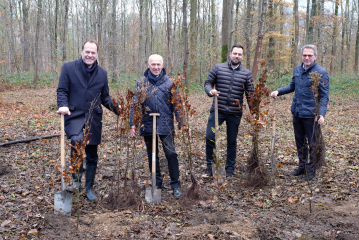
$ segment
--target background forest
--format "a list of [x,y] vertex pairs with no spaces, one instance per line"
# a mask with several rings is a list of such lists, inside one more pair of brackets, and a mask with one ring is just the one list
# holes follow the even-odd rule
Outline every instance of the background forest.
[[314,0],[301,1],[267,0],[184,0],[180,1],[166,0],[138,0],[134,1],[114,0],[0,0],[1,62],[0,69],[2,81],[9,83],[26,80],[30,83],[41,81],[52,82],[57,81],[59,72],[64,62],[78,59],[80,55],[80,46],[87,39],[97,39],[100,46],[99,63],[108,71],[112,82],[126,81],[131,74],[135,74],[136,78],[145,70],[148,56],[153,53],[163,55],[168,74],[184,73],[186,80],[202,84],[208,73],[215,63],[225,61],[228,53],[228,47],[235,43],[241,43],[245,48],[244,66],[252,70],[255,77],[257,73],[257,61],[269,55],[267,66],[277,78],[291,73],[294,66],[300,63],[300,47],[308,43],[317,44],[319,52],[318,63],[328,70],[331,75],[340,72],[358,72],[359,27],[358,8],[359,1],[353,0],[334,1]]

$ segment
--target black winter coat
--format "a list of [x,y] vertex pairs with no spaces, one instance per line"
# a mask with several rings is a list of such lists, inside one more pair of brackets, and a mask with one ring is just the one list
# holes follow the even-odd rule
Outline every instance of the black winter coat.
[[[160,115],[156,120],[156,133],[159,135],[169,135],[175,133],[174,128],[174,113],[180,130],[181,126],[180,116],[179,112],[175,111],[175,105],[171,103],[171,99],[172,93],[171,94],[172,85],[173,81],[166,74],[165,68],[163,71],[163,77],[155,82],[148,78],[148,74],[149,68],[144,72],[144,76],[137,81],[135,93],[140,86],[140,84],[144,84],[148,83],[147,92],[151,95],[142,103],[142,110],[143,108],[142,117],[140,131],[140,136],[147,136],[152,135],[153,129],[153,117],[148,114],[155,113],[159,113]],[[133,119],[134,112],[133,107],[131,107],[130,125],[134,126]],[[133,102],[137,101],[136,95],[132,99]]]
[[[233,70],[229,62],[214,65],[205,82],[204,87],[206,93],[210,97],[209,93],[215,86],[216,90],[220,92],[218,99],[218,111],[223,113],[232,114],[238,115],[242,113],[243,99],[244,92],[246,95],[247,101],[249,106],[250,98],[249,93],[253,93],[254,88],[253,83],[253,79],[251,71],[250,71],[241,65],[237,68]],[[241,109],[238,108],[239,104],[236,104],[236,100],[239,100]],[[215,110],[214,109],[214,102],[213,100],[211,111]]]
[[58,107],[68,107],[72,115],[65,115],[65,131],[68,138],[79,133],[90,115],[89,124],[90,128],[89,145],[97,145],[101,143],[102,121],[103,110],[101,104],[110,110],[116,112],[113,102],[109,96],[109,90],[107,76],[107,71],[99,66],[97,66],[88,82],[87,77],[82,65],[83,64],[82,57],[78,60],[65,63],[63,66],[57,90],[57,101]]

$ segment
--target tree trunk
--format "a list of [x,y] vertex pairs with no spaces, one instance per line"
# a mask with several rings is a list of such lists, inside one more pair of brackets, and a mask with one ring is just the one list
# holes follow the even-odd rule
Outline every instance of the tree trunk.
[[298,6],[298,0],[294,0],[294,6],[295,24],[295,32],[294,36],[293,53],[293,71],[296,66],[298,61],[297,59],[298,57],[297,55],[298,51],[299,35],[299,23]]
[[257,42],[255,50],[255,54],[253,62],[253,66],[252,71],[253,79],[256,80],[256,76],[258,71],[258,62],[260,57],[262,45],[262,41],[264,36],[263,26],[265,22],[266,15],[267,9],[267,0],[263,0],[261,8],[261,15],[259,20],[258,29]]
[[332,54],[331,61],[330,70],[330,74],[333,74],[334,72],[334,60],[336,53],[336,42],[337,34],[338,16],[339,0],[336,0],[335,7],[334,28],[333,26],[333,40],[332,49],[331,56]]
[[310,8],[310,0],[307,0],[306,16],[305,27],[305,37],[306,41],[305,44],[308,44],[309,31],[309,27],[310,13],[309,14]]
[[273,0],[269,0],[269,6],[268,6],[270,22],[269,20],[269,31],[270,33],[268,46],[269,48],[268,53],[269,57],[268,61],[269,59],[268,65],[270,69],[274,68],[275,50],[275,41],[274,36],[273,36],[276,31],[276,27],[274,23],[275,22],[274,17],[274,7]]
[[217,62],[216,57],[216,22],[215,5],[215,0],[211,0],[211,11],[212,15],[211,20],[211,36],[212,40],[211,44],[212,50],[212,64],[210,65],[214,66],[216,63]]
[[29,61],[29,51],[30,47],[29,43],[28,26],[28,22],[27,24],[28,18],[29,7],[26,3],[26,0],[21,0],[22,4],[22,8],[23,14],[22,18],[23,24],[23,71],[29,71],[29,66],[30,62]]
[[238,28],[239,22],[239,9],[240,1],[238,0],[236,2],[236,15],[235,13],[236,17],[235,24],[234,28],[235,32],[234,44],[233,45],[238,43],[238,31],[236,31],[236,28]]
[[57,53],[58,55],[57,48],[57,41],[58,19],[59,4],[59,0],[56,0],[55,3],[55,18],[54,41],[54,62],[55,60],[54,65],[55,71],[53,72],[56,72],[57,64]]
[[321,65],[324,69],[325,67],[325,42],[324,37],[325,19],[324,2],[326,1],[322,0],[321,1],[321,6],[322,4],[321,11],[320,28],[321,34],[320,32],[321,52]]
[[[103,13],[105,10],[103,6],[103,0],[99,0],[99,8],[98,13],[99,11],[98,26],[98,44],[101,49],[103,49],[100,51],[104,52],[104,44],[102,42],[102,29]],[[98,59],[99,57],[99,64],[103,67],[105,67],[105,64],[103,60],[103,55],[105,54],[99,54]]]
[[188,89],[189,89],[188,72],[187,74],[188,62],[188,53],[189,55],[188,46],[188,36],[187,17],[187,0],[183,0],[183,26],[184,44],[184,57],[183,72],[183,76],[185,80],[185,84],[187,88]]
[[14,34],[13,19],[13,11],[12,0],[9,0],[10,19],[10,32],[11,36],[10,47],[10,72],[13,72],[15,68],[15,57],[14,59],[15,53],[15,38]]
[[[354,72],[355,72],[357,76],[359,72],[359,16],[358,18],[357,31],[356,36],[355,53],[355,57]],[[358,7],[359,5],[359,0],[358,1]]]
[[246,68],[249,69],[250,69],[250,51],[251,49],[250,34],[252,26],[251,21],[252,21],[251,6],[251,0],[247,0],[246,19],[245,24],[246,22],[246,28],[245,26],[244,32],[246,44]]
[[[230,0],[230,5],[231,3],[230,8],[231,6],[230,13],[229,31],[230,30],[229,36],[228,47],[229,52],[232,45],[233,34],[234,32],[233,26],[234,16],[234,4],[235,0]],[[228,52],[227,55],[228,57]]]
[[190,63],[190,68],[191,81],[195,82],[196,78],[196,55],[197,39],[196,22],[197,4],[197,0],[191,0],[190,13],[190,49],[189,53]]
[[67,57],[66,54],[66,34],[68,33],[66,33],[68,25],[68,16],[69,4],[69,0],[66,0],[65,3],[65,14],[63,30],[63,34],[62,47],[63,45],[62,51],[63,49],[62,54],[62,61],[65,62]]
[[171,76],[172,70],[172,58],[171,60],[172,50],[171,42],[172,34],[172,0],[166,0],[166,4],[167,20],[167,47],[168,55],[167,53],[168,63],[168,71],[167,75],[170,76]]
[[313,44],[313,40],[314,24],[314,18],[316,15],[316,0],[312,0],[312,5],[311,14],[309,22],[308,35],[308,44]]
[[138,57],[138,71],[137,69],[138,74],[140,74],[142,73],[143,65],[143,45],[143,8],[144,0],[139,0],[140,5],[138,6],[140,7],[139,12],[139,17],[140,21],[139,28],[139,40]]
[[34,75],[34,84],[37,85],[38,79],[38,69],[40,60],[39,53],[39,48],[38,50],[39,42],[40,28],[41,16],[42,4],[42,0],[38,0],[38,6],[37,4],[38,9],[37,14],[36,33],[35,38],[35,45],[34,54],[35,52],[34,59],[35,64]]
[[222,22],[222,48],[221,52],[222,62],[226,62],[228,57],[228,51],[229,45],[228,47],[229,42],[230,24],[230,14],[227,14],[230,12],[230,8],[232,0],[223,0]]
[[116,25],[117,21],[116,16],[116,10],[117,0],[113,0],[112,3],[112,15],[111,38],[112,52],[111,50],[112,55],[112,59],[110,59],[111,63],[110,64],[112,72],[112,81],[113,83],[117,82],[117,57],[116,38]]

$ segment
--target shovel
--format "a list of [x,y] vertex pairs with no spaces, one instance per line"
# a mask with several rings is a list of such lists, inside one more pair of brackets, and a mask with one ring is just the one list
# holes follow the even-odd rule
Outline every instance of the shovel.
[[276,139],[276,103],[274,98],[273,103],[273,109],[274,115],[272,125],[272,131],[271,148],[270,156],[271,162],[272,172],[273,176],[276,172],[276,161],[274,151]]
[[218,96],[216,95],[214,96],[215,106],[215,143],[216,149],[215,162],[214,174],[215,182],[224,182],[225,178],[223,177],[225,172],[224,166],[220,166],[219,152],[218,147],[219,134],[218,130],[219,126],[218,119]]
[[156,117],[161,115],[158,113],[151,113],[150,116],[153,116],[153,125],[152,144],[152,187],[148,187],[146,188],[145,197],[146,201],[150,203],[157,203],[161,202],[161,189],[157,189],[156,186],[156,136]]
[[[61,174],[61,192],[59,192],[55,193],[54,202],[54,213],[56,214],[61,213],[67,215],[71,215],[72,201],[72,194],[66,191],[65,188],[65,184],[62,173]],[[66,170],[65,169],[65,148],[64,119],[64,115],[61,114],[61,163],[62,171]]]

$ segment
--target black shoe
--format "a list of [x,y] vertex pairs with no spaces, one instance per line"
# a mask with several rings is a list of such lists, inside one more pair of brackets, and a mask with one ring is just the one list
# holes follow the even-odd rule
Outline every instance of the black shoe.
[[299,176],[304,174],[305,173],[304,169],[300,168],[299,168],[293,172],[291,172],[288,174],[295,176]]
[[89,201],[95,201],[97,197],[94,192],[93,189],[94,182],[96,173],[96,170],[97,166],[89,166],[87,165],[85,174],[86,178],[86,194]]
[[174,197],[179,198],[182,194],[182,192],[180,188],[178,187],[179,188],[175,188],[174,187],[173,192]]
[[208,175],[208,177],[214,176],[213,175],[212,168],[208,168],[206,169],[204,174]]
[[226,175],[227,179],[231,180],[233,177],[233,172],[228,172],[230,171],[227,172],[226,170]]
[[315,177],[315,173],[313,172],[308,172],[306,176],[305,174],[304,177],[300,180],[304,181],[311,180]]

